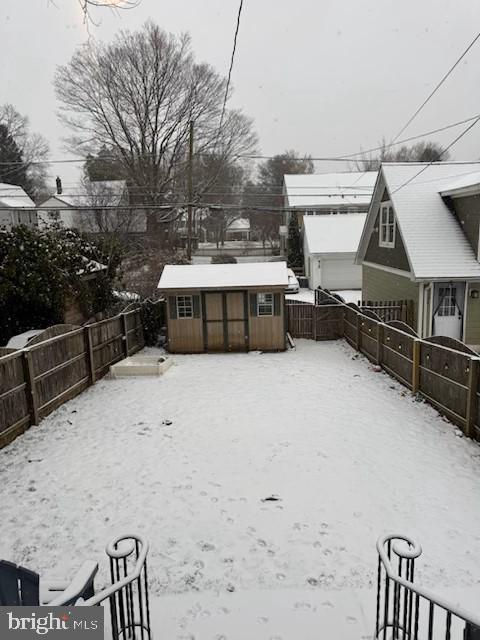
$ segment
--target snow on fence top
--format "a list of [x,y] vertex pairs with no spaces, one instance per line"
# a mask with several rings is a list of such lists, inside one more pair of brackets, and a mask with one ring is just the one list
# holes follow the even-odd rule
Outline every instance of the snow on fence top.
[[179,289],[206,289],[243,288],[273,286],[287,286],[288,282],[287,267],[286,262],[275,262],[267,263],[218,264],[196,265],[166,265],[161,276],[158,286],[160,290]]

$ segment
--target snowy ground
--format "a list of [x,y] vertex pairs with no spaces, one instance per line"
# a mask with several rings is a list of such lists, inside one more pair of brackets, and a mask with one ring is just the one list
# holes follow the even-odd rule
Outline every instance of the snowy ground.
[[[59,576],[86,559],[102,559],[105,542],[118,532],[135,530],[151,540],[149,572],[159,638],[207,640],[304,640],[323,637],[327,620],[337,632],[329,638],[369,638],[375,602],[372,589],[376,568],[375,541],[380,534],[393,531],[417,536],[425,548],[418,566],[418,579],[439,591],[450,588],[480,591],[480,446],[455,435],[455,429],[427,405],[413,401],[405,389],[383,373],[377,373],[343,342],[319,343],[298,340],[297,350],[275,354],[234,354],[174,356],[175,364],[162,378],[102,380],[0,452],[1,522],[0,556]],[[275,494],[277,502],[261,501]]]
[[[314,303],[314,291],[310,289],[302,289],[296,294],[290,294],[286,295],[286,298],[293,300],[308,302]],[[336,293],[342,296],[346,303],[354,302],[356,305],[361,298],[361,290],[339,290],[335,291],[332,291],[332,293]]]

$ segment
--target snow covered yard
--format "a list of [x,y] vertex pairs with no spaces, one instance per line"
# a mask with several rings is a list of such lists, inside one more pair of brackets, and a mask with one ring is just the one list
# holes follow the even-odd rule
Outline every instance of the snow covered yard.
[[[61,576],[85,559],[100,559],[106,569],[104,545],[116,533],[135,530],[150,539],[149,573],[158,629],[156,638],[193,639],[305,640],[322,637],[326,619],[339,633],[331,638],[366,638],[371,631],[375,603],[372,588],[376,574],[375,540],[381,533],[398,532],[416,536],[425,548],[418,565],[418,580],[439,590],[451,588],[480,592],[480,446],[455,435],[455,428],[428,406],[413,400],[406,390],[384,373],[375,373],[367,361],[342,342],[318,343],[298,340],[297,351],[274,354],[234,354],[174,356],[175,364],[162,378],[103,380],[63,407],[0,452],[1,518],[0,557]],[[263,501],[273,495],[278,501]]]

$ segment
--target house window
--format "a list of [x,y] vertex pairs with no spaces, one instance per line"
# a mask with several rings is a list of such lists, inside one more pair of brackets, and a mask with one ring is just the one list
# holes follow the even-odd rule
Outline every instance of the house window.
[[49,218],[52,220],[59,220],[60,216],[60,215],[59,211],[51,210],[49,210],[48,213]]
[[177,312],[177,318],[181,319],[182,318],[194,318],[193,308],[193,304],[192,295],[186,296],[177,296],[176,300]]
[[438,308],[437,315],[445,317],[450,316],[455,316],[456,312],[456,288],[448,286],[449,287],[439,287],[439,294],[440,304]]
[[395,246],[395,217],[393,208],[390,203],[381,204],[380,213],[379,246],[384,247],[389,247],[391,248]]
[[257,293],[257,316],[273,316],[273,308],[274,304],[273,299],[273,293]]

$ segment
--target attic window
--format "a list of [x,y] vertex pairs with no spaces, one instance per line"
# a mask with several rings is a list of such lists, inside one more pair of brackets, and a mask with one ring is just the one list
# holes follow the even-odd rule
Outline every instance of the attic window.
[[379,238],[379,246],[383,247],[392,248],[395,246],[395,215],[391,203],[387,202],[381,204],[380,213]]

